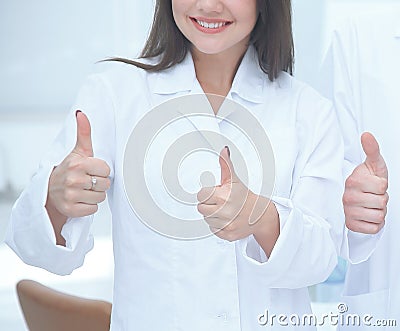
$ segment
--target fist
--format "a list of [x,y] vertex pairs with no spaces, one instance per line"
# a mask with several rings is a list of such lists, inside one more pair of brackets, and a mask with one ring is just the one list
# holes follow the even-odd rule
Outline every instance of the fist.
[[389,197],[387,192],[388,186],[388,171],[384,160],[380,153],[379,146],[373,135],[369,133],[364,133],[361,138],[363,149],[366,155],[365,162],[356,167],[353,172],[347,179],[345,183],[345,191],[343,197],[343,203],[347,228],[355,232],[367,234],[376,234],[381,230],[385,223],[385,219],[387,212],[387,205]]
[[213,187],[202,188],[197,194],[198,204],[198,211],[202,214],[210,229],[216,236],[229,241],[239,240],[257,232],[262,222],[258,222],[267,209],[269,203],[269,199],[257,195],[252,192],[243,184],[235,173],[229,153],[229,149],[226,146],[222,151],[219,159],[221,170],[221,185]]
[[54,168],[49,180],[48,195],[48,200],[55,209],[61,214],[67,217],[81,217],[93,214],[98,210],[98,204],[106,199],[106,192],[110,186],[110,169],[104,160],[93,158],[93,153],[90,122],[84,113],[76,111],[77,137],[75,147],[71,152],[58,166]]

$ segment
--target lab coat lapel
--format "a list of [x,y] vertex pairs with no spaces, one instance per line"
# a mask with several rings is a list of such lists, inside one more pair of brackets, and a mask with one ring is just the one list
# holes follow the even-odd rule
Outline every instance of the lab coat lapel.
[[263,92],[264,88],[266,75],[261,69],[259,65],[257,53],[254,46],[250,45],[245,54],[238,69],[233,82],[230,94],[233,98],[236,95],[245,100],[252,103],[263,103],[265,100],[265,96]]
[[[189,132],[194,132],[197,134],[198,142],[202,147],[214,151],[215,155],[219,155],[224,146],[228,143],[228,139],[221,134],[220,125],[221,121],[225,118],[229,121],[230,117],[234,123],[238,112],[243,113],[243,108],[235,105],[230,101],[225,101],[222,105],[216,117],[196,77],[192,56],[189,52],[183,62],[171,68],[158,73],[149,74],[149,87],[152,93],[153,104],[157,105],[171,99],[181,97],[174,110],[175,112],[176,120],[170,129],[171,133],[178,139]],[[230,91],[227,98],[232,99],[244,106],[248,103],[253,104],[262,104],[265,100],[264,86],[266,83],[266,74],[260,69],[255,48],[251,45],[246,52],[236,74]],[[236,133],[235,137],[231,136],[230,139],[235,141],[240,138]]]
[[153,105],[158,105],[168,100],[177,98],[176,102],[174,119],[175,121],[174,125],[176,138],[184,132],[191,132],[196,131],[203,144],[216,151],[223,147],[222,143],[216,134],[209,134],[212,132],[220,134],[220,130],[212,109],[198,81],[197,80],[192,55],[188,53],[184,61],[167,70],[149,75],[149,87],[152,93],[152,101]]

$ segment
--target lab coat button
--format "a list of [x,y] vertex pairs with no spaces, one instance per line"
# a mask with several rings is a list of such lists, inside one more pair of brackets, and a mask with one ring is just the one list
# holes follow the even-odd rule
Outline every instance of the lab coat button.
[[228,316],[226,312],[224,312],[219,314],[218,313],[217,318],[223,321],[227,321],[228,320]]

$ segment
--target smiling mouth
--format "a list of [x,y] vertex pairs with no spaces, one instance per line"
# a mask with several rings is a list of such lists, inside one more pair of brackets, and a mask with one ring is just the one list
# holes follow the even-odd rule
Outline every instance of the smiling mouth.
[[219,20],[204,20],[191,17],[191,20],[203,28],[208,29],[213,29],[218,30],[231,24],[233,23],[229,21]]

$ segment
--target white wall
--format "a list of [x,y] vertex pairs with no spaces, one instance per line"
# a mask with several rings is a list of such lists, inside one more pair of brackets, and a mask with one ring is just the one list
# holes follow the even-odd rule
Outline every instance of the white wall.
[[146,36],[151,15],[152,4],[148,1],[110,0],[72,0],[64,1],[42,0],[36,1],[15,0],[11,1],[2,1],[0,5],[0,39],[2,46],[0,54],[0,76],[3,82],[0,92],[0,112],[30,111],[61,111],[70,105],[82,81],[89,73],[102,70],[102,64],[94,64],[99,60],[112,56],[136,56]]
[[325,27],[324,23],[325,17],[326,0],[292,0],[293,8],[293,31],[295,47],[295,77],[312,85],[317,81],[317,70],[316,63],[319,62],[322,55],[322,39],[325,34]]
[[1,79],[0,98],[0,195],[9,184],[17,191],[22,190],[36,169],[41,156],[54,138],[62,123],[66,112],[73,103],[80,86],[88,74],[103,70],[104,64],[96,64],[96,61],[113,56],[136,57],[140,51],[148,32],[152,15],[153,5],[151,1],[112,0],[76,0],[62,1],[42,0],[36,1],[14,0],[0,2],[0,41],[2,45],[0,55],[0,75]]

